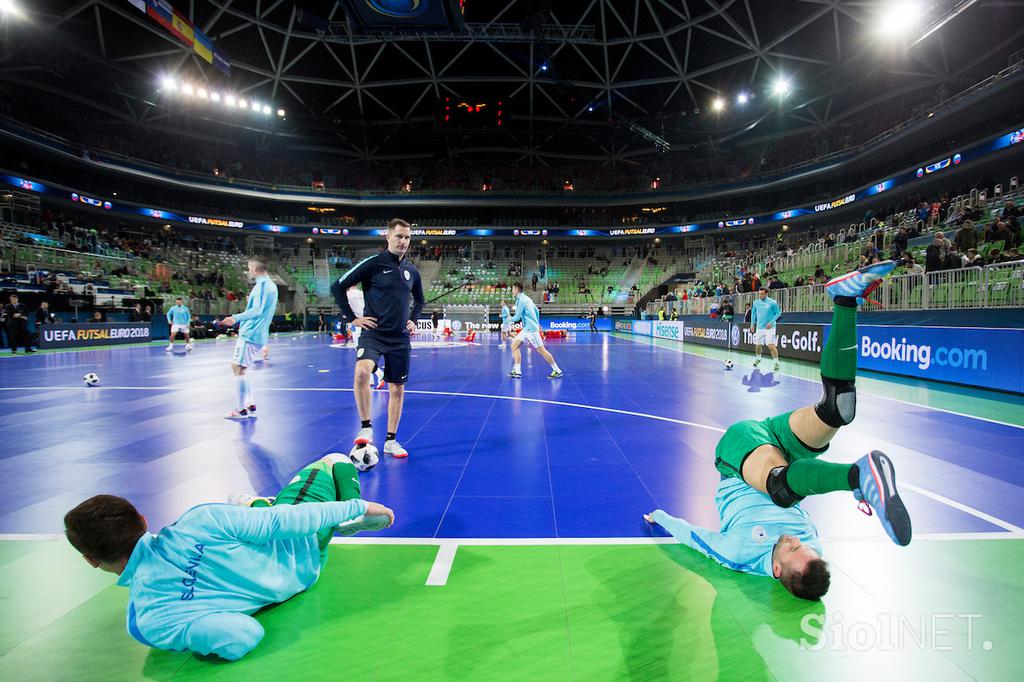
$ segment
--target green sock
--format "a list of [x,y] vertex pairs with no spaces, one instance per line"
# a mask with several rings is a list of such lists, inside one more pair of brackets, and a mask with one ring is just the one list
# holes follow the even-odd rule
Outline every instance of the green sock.
[[851,476],[851,472],[855,465],[826,462],[809,458],[792,461],[786,470],[786,482],[794,493],[802,497],[836,491],[850,491],[857,487],[857,477]]
[[832,323],[828,338],[822,352],[820,367],[821,375],[831,379],[853,381],[856,375],[857,357],[857,342],[856,325],[857,311],[855,304],[847,305],[837,302],[834,306]]
[[360,487],[358,479],[358,472],[353,464],[346,462],[335,462],[332,468],[332,473],[336,488],[338,501],[344,501],[361,498]]

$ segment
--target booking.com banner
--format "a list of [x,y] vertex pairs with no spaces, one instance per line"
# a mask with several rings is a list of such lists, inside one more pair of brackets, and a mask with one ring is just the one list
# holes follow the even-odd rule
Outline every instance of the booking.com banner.
[[[578,331],[585,332],[590,330],[590,322],[589,318],[574,317],[549,317],[541,316],[541,327],[545,330],[555,330]],[[598,317],[596,321],[596,326],[599,331],[612,331],[613,327],[612,320],[606,317]]]
[[1012,329],[893,326],[872,326],[860,325],[858,329],[858,368],[1020,393],[1024,393],[1024,329]]

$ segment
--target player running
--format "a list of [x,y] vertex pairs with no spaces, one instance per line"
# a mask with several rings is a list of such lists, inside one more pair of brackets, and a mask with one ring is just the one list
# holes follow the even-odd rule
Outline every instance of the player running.
[[911,519],[897,492],[893,464],[886,454],[874,450],[850,465],[819,460],[840,427],[854,421],[856,404],[855,381],[857,357],[856,308],[895,266],[893,261],[885,261],[828,281],[825,287],[834,302],[832,327],[821,357],[822,399],[816,404],[760,421],[747,420],[731,425],[716,446],[716,467],[723,477],[717,488],[716,503],[721,520],[721,532],[712,532],[658,510],[644,516],[648,522],[660,524],[678,540],[732,570],[777,578],[794,596],[815,601],[829,589],[830,574],[814,523],[798,503],[806,496],[836,491],[852,491],[862,511],[871,516],[873,508],[889,537],[899,545],[909,545],[912,535]]
[[185,348],[188,353],[193,349],[190,336],[190,328],[191,316],[189,308],[183,304],[183,299],[179,297],[175,299],[175,305],[168,309],[167,314],[167,320],[170,327],[169,345],[164,349],[169,352],[173,352],[176,335],[179,331],[184,335],[186,344]]
[[248,260],[248,274],[254,281],[254,285],[247,299],[247,307],[242,313],[224,318],[220,324],[228,328],[239,323],[238,336],[232,358],[232,369],[237,379],[237,391],[236,408],[224,418],[241,421],[255,417],[256,406],[252,395],[247,368],[253,364],[259,351],[266,346],[269,334],[269,328],[275,312],[278,298],[277,285],[269,278],[267,260],[261,256],[254,256]]
[[[411,226],[406,221],[396,218],[389,222],[386,232],[387,249],[360,262],[333,284],[331,290],[343,318],[362,330],[357,344],[354,384],[354,393],[361,426],[355,437],[355,444],[365,444],[373,441],[371,418],[371,376],[381,358],[385,360],[383,373],[389,389],[388,422],[384,452],[398,458],[408,457],[408,451],[395,440],[404,402],[404,385],[408,379],[411,350],[410,335],[415,332],[417,321],[425,303],[419,272],[406,257],[411,239]],[[346,294],[350,288],[361,283],[365,306],[361,314],[356,314]]]
[[499,348],[505,349],[505,340],[511,336],[512,325],[509,321],[511,315],[506,300],[502,299],[501,302],[501,310],[500,317],[501,321],[500,326],[500,341]]
[[761,360],[762,350],[762,345],[767,344],[774,361],[773,371],[778,371],[780,367],[777,346],[777,321],[781,316],[781,311],[777,302],[768,295],[768,288],[762,287],[758,292],[758,298],[753,301],[750,332],[754,335],[755,355],[754,367],[758,366]]
[[100,494],[83,502],[64,516],[66,538],[91,566],[120,576],[116,584],[128,588],[127,629],[132,638],[149,647],[216,655],[233,662],[255,648],[264,636],[264,627],[250,615],[269,605],[285,601],[314,585],[327,561],[327,547],[336,530],[345,535],[388,527],[395,521],[393,512],[382,505],[361,500],[357,471],[345,454],[332,453],[306,467],[274,498],[257,498],[247,495],[233,496],[242,507],[216,503],[194,506],[171,525],[154,534],[147,532],[147,521],[126,498]]
[[524,292],[524,288],[522,282],[516,282],[512,286],[515,297],[516,312],[508,321],[509,327],[517,322],[521,322],[522,328],[512,341],[513,367],[508,376],[515,378],[521,378],[521,356],[520,347],[524,341],[529,343],[548,363],[552,369],[548,379],[562,378],[563,373],[550,353],[545,349],[540,331],[539,312],[535,304]]

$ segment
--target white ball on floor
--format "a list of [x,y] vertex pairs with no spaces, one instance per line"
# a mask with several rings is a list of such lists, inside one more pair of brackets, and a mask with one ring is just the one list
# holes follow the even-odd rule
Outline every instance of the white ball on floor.
[[379,454],[378,449],[371,443],[360,445],[355,445],[349,453],[349,457],[352,463],[358,471],[363,472],[368,471],[379,463]]
[[732,360],[726,360],[724,364],[725,369],[728,370],[732,370],[734,366],[734,364]]
[[97,386],[100,381],[98,374],[94,373],[88,373],[83,377],[83,381],[86,386]]

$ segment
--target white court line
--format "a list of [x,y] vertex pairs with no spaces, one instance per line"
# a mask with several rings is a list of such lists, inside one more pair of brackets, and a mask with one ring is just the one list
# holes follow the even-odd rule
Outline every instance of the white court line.
[[904,488],[908,489],[935,500],[946,505],[974,516],[1016,534],[1024,534],[1024,528],[1020,527],[941,495],[921,488],[915,485],[904,482],[899,485]]
[[[520,546],[625,546],[679,544],[674,538],[659,536],[633,537],[527,538],[447,538],[425,537],[345,537],[335,536],[329,543],[339,545],[379,545],[440,546],[446,545],[507,547]],[[984,532],[921,533],[913,535],[913,542],[928,541],[991,540],[1024,540],[1024,532]],[[0,541],[48,541],[63,540],[65,536],[59,533],[9,533],[0,535]],[[825,543],[850,542],[885,542],[884,538],[874,538],[863,536],[840,537],[825,538]]]
[[[873,398],[879,398],[911,406],[945,413],[965,418],[978,420],[1019,429],[1024,429],[1024,425],[1012,423],[942,408],[878,394],[870,391],[864,391]],[[624,339],[637,343],[656,341],[664,341],[678,343],[684,347],[678,348],[666,348],[672,351],[686,354],[714,362],[717,359],[698,353],[685,350],[685,342],[675,342],[670,339],[657,339],[653,337],[629,337]],[[786,373],[780,372],[783,376],[820,385],[820,381]],[[904,377],[906,378],[927,381],[918,377]],[[801,363],[806,361],[796,360]],[[658,348],[665,348],[663,345]]]
[[438,551],[425,584],[428,586],[442,586],[446,585],[452,566],[458,546],[458,542],[448,541],[442,541],[438,547]]
[[[715,426],[635,411],[591,405],[536,398],[443,391],[405,390],[406,394],[436,395],[478,398],[547,404],[585,409],[650,419],[694,427],[724,434],[725,429]],[[967,505],[908,483],[901,483],[904,487],[931,498],[953,508],[1015,533],[1019,532],[1024,533],[1024,529]],[[277,387],[261,389],[270,392],[352,392],[353,388],[333,387],[317,387],[299,388]],[[193,387],[186,386],[144,387],[116,386],[105,390],[131,390],[154,391],[179,390]],[[81,387],[0,387],[0,391],[6,391],[85,390]],[[1004,425],[1024,428],[1010,424]]]

